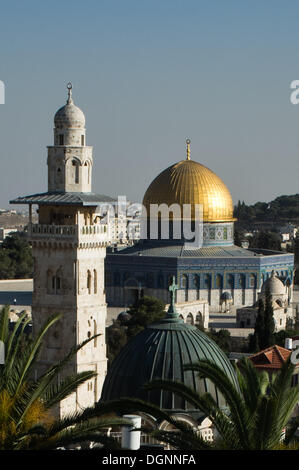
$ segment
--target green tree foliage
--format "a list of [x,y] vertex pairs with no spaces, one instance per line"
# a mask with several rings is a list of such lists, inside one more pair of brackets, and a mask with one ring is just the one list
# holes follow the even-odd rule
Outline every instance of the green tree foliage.
[[133,337],[149,325],[165,317],[165,304],[160,300],[153,297],[147,296],[143,296],[138,300],[134,306],[131,306],[128,312],[131,317],[126,323],[127,329],[127,334],[128,338]]
[[148,296],[143,296],[138,300],[134,306],[131,306],[127,313],[129,319],[119,320],[116,321],[106,329],[107,351],[109,363],[110,364],[127,342],[130,339],[139,333],[149,325],[165,317],[165,304],[158,299]]
[[8,251],[4,249],[0,246],[0,279],[10,279],[14,278],[15,272],[15,268],[13,262],[13,261],[10,256]]
[[274,339],[275,325],[273,313],[273,308],[270,296],[266,295],[265,305],[264,312],[264,332],[262,336],[261,345],[260,343],[261,349],[265,349],[273,345],[274,345]]
[[258,311],[256,319],[254,332],[253,335],[250,335],[249,348],[251,352],[257,352],[262,349],[260,345],[262,342],[263,333],[265,328],[265,320],[264,315],[265,311],[263,302],[260,298],[258,305]]
[[223,351],[227,353],[231,351],[231,335],[229,331],[224,329],[220,329],[217,333],[212,327],[209,332],[208,330],[206,333]]
[[[61,316],[51,316],[33,339],[29,340],[24,332],[29,320],[26,315],[22,315],[11,331],[9,327],[9,308],[5,307],[0,314],[0,340],[5,344],[5,365],[0,364],[0,450],[49,450],[79,443],[88,440],[116,446],[115,441],[107,439],[105,428],[112,426],[118,426],[125,421],[104,416],[94,407],[90,407],[76,413],[66,416],[62,419],[55,419],[52,412],[61,400],[76,392],[78,387],[96,376],[96,372],[90,371],[75,373],[58,381],[59,375],[68,364],[71,358],[90,341],[95,338],[95,336],[72,348],[67,356],[47,369],[36,381],[32,379],[45,334]],[[27,345],[24,349],[24,341]]]
[[26,238],[24,233],[16,232],[5,238],[5,239],[0,247],[0,279],[19,279],[32,277],[33,267],[32,250],[30,245]]
[[260,298],[259,302],[258,311],[255,325],[255,329],[253,334],[250,338],[250,350],[253,352],[257,352],[261,350],[265,349],[273,345],[275,338],[274,334],[275,330],[275,326],[273,314],[273,309],[270,296],[266,293],[266,299],[265,304]]
[[264,232],[262,231],[249,238],[249,248],[254,248],[267,249],[272,250],[281,251],[281,239],[279,235],[277,233],[273,232]]
[[279,331],[274,333],[274,344],[279,345],[277,346],[285,347],[285,342],[286,338],[292,338],[295,336],[299,336],[299,330],[281,330]]
[[242,235],[240,230],[236,229],[234,231],[234,244],[237,246],[241,247],[242,243]]
[[119,321],[115,321],[112,325],[106,328],[106,335],[107,351],[108,363],[109,365],[113,362],[114,358],[118,355],[122,348],[124,347],[128,340],[126,327]]
[[297,222],[299,219],[299,194],[294,195],[283,195],[268,203],[264,202],[258,202],[252,205],[247,205],[243,202],[239,201],[238,202],[234,209],[234,215],[238,220],[238,225],[249,228],[254,223],[264,222],[283,223],[292,221]]

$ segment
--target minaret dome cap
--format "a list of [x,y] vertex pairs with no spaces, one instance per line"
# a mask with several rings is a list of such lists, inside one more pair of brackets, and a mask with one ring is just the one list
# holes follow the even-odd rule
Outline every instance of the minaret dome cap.
[[54,124],[56,128],[85,128],[85,118],[84,114],[81,109],[74,104],[72,96],[72,84],[68,83],[67,87],[68,91],[68,96],[67,103],[56,112],[54,119]]

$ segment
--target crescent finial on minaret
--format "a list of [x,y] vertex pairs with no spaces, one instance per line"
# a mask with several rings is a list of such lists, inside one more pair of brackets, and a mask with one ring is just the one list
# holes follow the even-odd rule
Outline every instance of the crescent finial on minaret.
[[67,104],[71,104],[73,103],[72,94],[72,84],[70,81],[67,85],[68,93],[68,97]]

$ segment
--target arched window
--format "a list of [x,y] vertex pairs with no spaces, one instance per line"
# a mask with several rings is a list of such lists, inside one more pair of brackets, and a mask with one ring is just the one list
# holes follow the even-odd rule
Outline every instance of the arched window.
[[199,300],[200,294],[200,279],[199,275],[195,274],[197,275],[194,275],[194,284],[196,291],[196,300]]
[[84,166],[84,179],[86,183],[87,181],[87,184],[90,184],[90,163],[89,161],[85,161]]
[[74,161],[73,159],[72,164],[75,170],[74,173],[74,178],[75,184],[78,184],[79,182],[79,161],[78,163],[75,159]]
[[234,289],[234,278],[233,274],[228,274],[227,279],[227,287],[232,290]]
[[87,286],[88,294],[91,294],[91,284],[92,278],[91,273],[88,269],[87,274]]
[[188,287],[188,279],[187,275],[183,274],[181,277],[181,286],[183,289],[187,289]]
[[98,293],[97,292],[97,286],[98,282],[97,277],[97,272],[94,268],[94,294]]
[[223,278],[221,274],[217,274],[216,277],[216,288],[218,289],[222,289],[223,287]]
[[193,315],[190,313],[189,313],[186,319],[186,323],[192,325],[194,324]]
[[181,286],[183,290],[184,288],[184,301],[188,302],[188,276],[184,274],[181,277]]
[[61,268],[59,268],[56,273],[57,274],[53,275],[51,270],[47,270],[47,289],[48,293],[55,294],[61,294],[62,292],[62,285],[63,273]]
[[200,279],[199,275],[195,274],[197,275],[194,275],[194,285],[196,289],[199,289],[200,287]]
[[204,279],[204,287],[207,289],[211,289],[211,278],[210,274],[205,274]]
[[62,180],[62,171],[60,167],[58,167],[56,173],[56,183],[60,183]]
[[256,275],[254,274],[250,274],[249,281],[249,286],[252,288],[256,288]]
[[201,312],[198,312],[196,316],[196,324],[201,325],[203,325],[203,318]]
[[59,268],[56,274],[56,292],[57,294],[61,293],[62,285],[62,283],[63,273],[61,268]]
[[54,289],[53,288],[53,273],[49,268],[47,271],[47,292],[48,294],[52,294]]
[[239,274],[239,286],[240,288],[245,289],[245,275],[243,274]]

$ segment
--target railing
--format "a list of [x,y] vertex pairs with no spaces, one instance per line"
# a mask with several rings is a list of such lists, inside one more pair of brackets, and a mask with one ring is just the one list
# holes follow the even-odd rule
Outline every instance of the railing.
[[75,237],[78,233],[78,227],[71,225],[51,225],[35,224],[31,224],[28,231],[29,235],[34,237],[37,236],[37,237],[42,236],[47,237],[52,235],[62,237]]
[[[140,443],[142,444],[153,445],[161,444],[161,442],[155,439],[151,436],[147,434],[141,433],[140,439]],[[115,439],[120,445],[121,443],[122,437],[122,433],[120,432],[111,432],[107,434],[111,437]],[[167,449],[170,447],[166,444],[164,444],[164,448]]]
[[80,234],[85,235],[99,234],[103,234],[107,233],[107,225],[90,225],[88,226],[84,226],[80,227]]
[[83,226],[71,225],[57,225],[35,224],[31,224],[28,228],[28,234],[29,238],[34,239],[48,239],[46,238],[65,239],[85,243],[98,241],[104,242],[108,241],[108,232],[107,225],[102,224],[94,225]]

